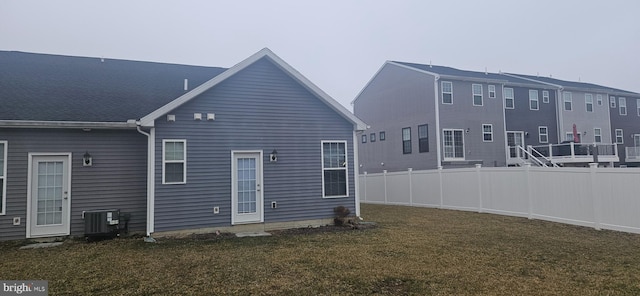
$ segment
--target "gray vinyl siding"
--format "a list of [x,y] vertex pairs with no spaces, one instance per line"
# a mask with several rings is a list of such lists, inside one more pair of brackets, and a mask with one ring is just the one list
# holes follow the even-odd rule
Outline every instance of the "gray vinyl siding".
[[[263,163],[264,222],[308,220],[333,217],[333,208],[340,205],[346,206],[355,212],[355,187],[353,149],[353,125],[326,105],[269,61],[262,59],[197,97],[168,113],[176,116],[176,122],[167,122],[164,116],[155,121],[156,152],[155,189],[155,231],[164,231],[225,226],[231,226],[231,150],[263,150]],[[347,141],[349,197],[341,198],[322,198],[321,140],[342,140]],[[162,184],[162,139],[187,139],[187,184]],[[278,152],[278,162],[269,162],[269,155],[275,148]],[[193,118],[193,113],[203,113],[203,120],[197,122]],[[215,113],[215,121],[206,121],[206,113]],[[220,207],[220,212],[214,215],[212,207]],[[271,208],[271,201],[277,201],[277,209]]]
[[[441,140],[443,129],[464,129],[464,162],[458,162],[454,161],[443,163],[443,167],[463,165],[471,161],[480,163],[484,166],[506,166],[506,147],[503,105],[502,101],[503,95],[501,85],[494,83],[462,81],[458,80],[440,79],[440,82],[445,81],[453,82],[453,104],[442,104],[441,82],[439,83],[440,125]],[[483,96],[483,106],[473,106],[472,84],[482,84]],[[482,124],[491,124],[493,128],[493,142],[483,142]],[[488,85],[496,85],[496,98],[488,98]],[[444,150],[442,145],[442,153],[444,159]]]
[[[604,103],[601,106],[597,105],[596,95],[599,93],[587,92],[574,89],[566,89],[560,92],[558,99],[559,107],[561,114],[561,124],[559,133],[560,141],[564,141],[565,133],[573,131],[573,124],[575,124],[579,133],[587,132],[586,135],[582,135],[581,139],[583,143],[594,143],[594,128],[601,128],[602,134],[602,143],[612,143],[609,105]],[[564,105],[563,92],[572,92],[572,111],[564,111]],[[593,95],[594,107],[594,112],[587,112],[585,105],[585,93],[589,93]],[[608,96],[604,93],[600,93],[605,97]],[[627,110],[629,113],[629,106]]]
[[[637,107],[637,99],[640,99],[640,96],[633,96],[605,95],[605,105],[610,111],[611,128],[612,142],[615,142],[615,129],[623,129],[624,143],[622,144],[618,144],[618,153],[620,161],[620,164],[625,164],[629,166],[639,166],[640,163],[635,162],[625,163],[626,155],[626,147],[634,147],[634,140],[631,135],[640,134],[640,116],[638,116]],[[627,115],[619,115],[619,97],[626,97]],[[609,97],[613,96],[616,98],[616,108],[610,108]]]
[[[393,171],[402,171],[411,168],[416,170],[437,168],[434,80],[433,76],[387,63],[360,94],[354,104],[354,114],[368,124],[370,128],[365,132],[368,138],[366,143],[359,142],[359,156],[360,172],[378,173],[384,170]],[[418,125],[428,124],[429,146],[429,152],[419,153]],[[406,127],[411,127],[411,137],[412,153],[403,155],[402,136],[402,129]],[[386,133],[386,141],[379,141],[379,135],[382,130]],[[376,142],[370,142],[368,136],[372,133],[376,133]],[[360,133],[357,141],[361,141]]]
[[[525,132],[525,145],[532,145],[534,146],[543,144],[539,142],[539,135],[538,126],[546,126],[548,131],[548,142],[543,145],[550,144],[556,144],[558,137],[557,130],[556,103],[556,89],[548,89],[531,87],[513,86],[505,85],[505,88],[510,88],[514,89],[514,109],[505,109],[506,127],[506,131],[520,131]],[[530,110],[529,99],[529,90],[537,90],[539,97],[539,110]],[[543,91],[549,91],[549,103],[543,103]],[[595,99],[594,95],[594,104],[596,104]]]
[[[29,129],[0,129],[0,140],[8,140],[7,197],[6,215],[0,216],[0,240],[22,239],[26,237],[28,161],[28,152],[72,153],[71,196],[71,236],[82,236],[84,232],[84,222],[82,218],[82,211],[115,208],[131,214],[130,230],[136,232],[144,232],[146,224],[146,154],[147,138],[135,131],[120,131],[94,130],[87,132],[81,130]],[[93,158],[93,166],[82,167],[82,158],[85,152],[89,152]],[[20,217],[22,221],[20,226],[12,226],[12,217]]]

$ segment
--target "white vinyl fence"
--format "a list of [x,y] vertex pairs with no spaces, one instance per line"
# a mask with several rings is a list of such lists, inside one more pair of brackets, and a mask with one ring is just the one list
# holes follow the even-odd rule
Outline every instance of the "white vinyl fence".
[[361,202],[368,203],[431,207],[518,216],[570,224],[635,233],[640,233],[640,169],[628,168],[561,168],[527,167],[477,168],[415,171],[411,170],[400,172],[359,175]]

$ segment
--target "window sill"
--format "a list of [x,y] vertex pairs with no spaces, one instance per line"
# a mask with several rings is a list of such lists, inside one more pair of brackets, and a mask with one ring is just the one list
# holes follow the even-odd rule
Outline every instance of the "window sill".
[[349,197],[349,195],[341,195],[339,196],[323,196],[323,199],[330,199],[345,198]]

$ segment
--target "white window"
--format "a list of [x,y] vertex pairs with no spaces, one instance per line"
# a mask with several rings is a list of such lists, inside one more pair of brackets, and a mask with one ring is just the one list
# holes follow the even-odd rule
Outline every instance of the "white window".
[[602,141],[601,129],[599,128],[594,128],[594,141],[597,143],[601,143]]
[[598,106],[604,105],[603,104],[603,96],[600,94],[596,94],[596,99]]
[[322,165],[323,175],[323,197],[344,197],[348,196],[348,179],[347,164],[346,141],[322,141],[322,157],[323,161]]
[[616,141],[617,144],[624,144],[623,129],[615,129],[615,133]]
[[586,110],[588,112],[593,112],[593,95],[591,94],[585,94],[585,98]]
[[546,126],[540,126],[538,127],[539,135],[539,143],[548,143],[548,127]]
[[529,100],[530,110],[539,110],[539,105],[538,90],[529,90]]
[[573,110],[572,109],[572,93],[570,92],[563,92],[564,110],[569,111]]
[[6,201],[6,181],[7,167],[8,141],[0,141],[0,215],[5,215],[6,206],[5,208]]
[[473,104],[475,106],[482,106],[483,104],[483,90],[482,85],[478,84],[472,84]]
[[444,160],[459,160],[464,159],[464,147],[463,130],[459,129],[443,129]]
[[186,184],[186,140],[163,140],[163,184]]
[[565,140],[568,141],[572,141],[574,140],[573,133],[571,132],[566,132],[565,136]]
[[614,96],[611,96],[610,99],[610,107],[612,108],[616,108],[616,101]]
[[402,140],[403,150],[403,154],[408,154],[412,153],[411,134],[411,127],[407,127],[402,129]]
[[514,92],[512,88],[504,88],[504,95],[505,105],[505,109],[514,109]]
[[627,109],[626,102],[626,98],[622,97],[619,97],[619,114],[622,115],[627,115]]
[[496,90],[495,85],[488,85],[488,88],[489,98],[496,98]]
[[453,104],[453,99],[452,82],[443,81],[441,82],[442,92],[442,103],[445,104]]
[[493,142],[493,133],[492,124],[484,124],[482,125],[483,137],[483,142]]
[[550,99],[549,95],[549,91],[545,90],[542,92],[543,98],[543,103],[549,103]]
[[640,147],[640,134],[634,134],[634,147]]

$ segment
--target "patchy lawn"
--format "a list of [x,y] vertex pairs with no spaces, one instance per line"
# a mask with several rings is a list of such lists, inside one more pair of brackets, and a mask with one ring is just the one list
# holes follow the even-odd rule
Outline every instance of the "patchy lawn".
[[640,295],[640,235],[590,229],[535,220],[456,211],[395,206],[362,205],[362,215],[366,220],[379,222],[377,228],[367,230],[282,232],[270,237],[209,239],[203,238],[184,240],[159,239],[157,244],[144,243],[141,239],[121,239],[91,243],[79,241],[66,242],[63,246],[46,249],[18,250],[16,242],[0,243],[0,279],[45,279],[49,281],[50,295],[212,295],[216,294],[293,295],[473,295]]

